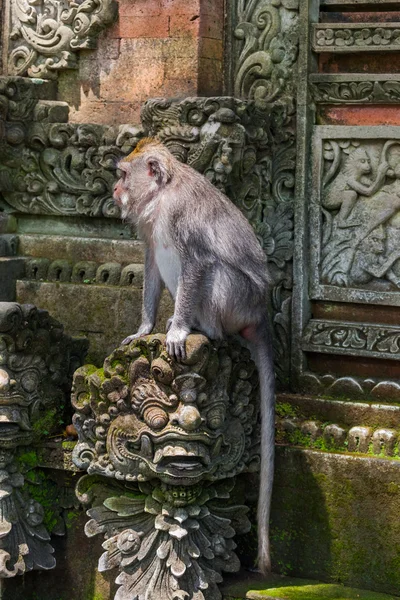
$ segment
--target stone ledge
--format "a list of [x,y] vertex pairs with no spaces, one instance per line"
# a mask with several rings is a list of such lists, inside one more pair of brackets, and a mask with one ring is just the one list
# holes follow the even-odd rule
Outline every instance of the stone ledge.
[[271,575],[266,579],[257,574],[241,573],[240,576],[228,578],[222,588],[224,600],[321,600],[397,600],[400,596],[387,595],[376,592],[347,587],[335,584],[328,584],[312,580],[284,577],[277,575]]

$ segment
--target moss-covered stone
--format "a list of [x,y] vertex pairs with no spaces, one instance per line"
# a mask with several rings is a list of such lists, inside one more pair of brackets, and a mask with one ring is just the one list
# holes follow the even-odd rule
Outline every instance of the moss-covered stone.
[[326,584],[316,581],[294,578],[290,578],[272,575],[265,579],[258,575],[243,576],[233,582],[226,583],[223,589],[223,596],[224,600],[240,600],[244,599],[253,600],[397,600],[399,596],[390,595],[378,593],[374,591],[363,590],[358,588],[352,588],[337,584]]
[[396,594],[400,588],[400,496],[397,491],[400,480],[399,461],[287,448],[278,448],[272,512],[272,523],[271,534],[274,569],[281,573],[318,579],[329,582],[340,583],[383,592]]

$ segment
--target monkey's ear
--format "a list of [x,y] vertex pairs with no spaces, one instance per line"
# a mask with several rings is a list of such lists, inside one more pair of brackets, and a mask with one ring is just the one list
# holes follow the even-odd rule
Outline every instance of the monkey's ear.
[[153,177],[158,184],[159,185],[164,185],[168,183],[171,178],[170,172],[167,166],[163,161],[156,157],[148,157],[147,162],[148,172],[149,176]]

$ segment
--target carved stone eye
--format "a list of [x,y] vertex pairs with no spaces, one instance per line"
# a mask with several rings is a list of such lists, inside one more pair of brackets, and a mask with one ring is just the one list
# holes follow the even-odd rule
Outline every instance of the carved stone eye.
[[215,430],[221,428],[225,420],[225,407],[220,404],[213,407],[208,411],[207,416],[207,423],[210,429]]
[[162,409],[161,407],[152,405],[148,407],[144,410],[143,417],[147,425],[152,429],[157,431],[163,428],[167,425],[169,420],[167,412]]
[[36,390],[37,387],[39,382],[39,378],[37,373],[33,371],[29,371],[25,373],[24,373],[21,378],[21,385],[24,390],[29,393],[31,393]]

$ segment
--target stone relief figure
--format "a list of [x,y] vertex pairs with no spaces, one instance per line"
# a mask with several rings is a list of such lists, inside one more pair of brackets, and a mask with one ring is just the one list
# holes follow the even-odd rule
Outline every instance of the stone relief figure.
[[99,560],[100,572],[116,568],[120,571],[116,581],[120,586],[114,600],[155,600],[181,598],[189,600],[217,600],[222,597],[216,585],[223,580],[221,573],[238,571],[240,564],[235,552],[234,534],[249,531],[250,524],[246,516],[247,508],[236,504],[231,494],[236,476],[246,471],[257,471],[259,462],[257,414],[258,396],[258,379],[249,352],[234,342],[212,343],[201,334],[190,335],[187,340],[187,358],[179,364],[164,350],[165,335],[158,334],[139,338],[117,349],[105,360],[103,370],[88,364],[75,372],[72,401],[76,411],[74,422],[80,439],[74,451],[74,464],[88,472],[77,484],[77,497],[87,506],[90,519],[85,528],[86,536],[105,534],[104,553]]
[[388,290],[400,287],[400,268],[397,264],[400,254],[398,243],[400,232],[400,220],[398,215],[400,208],[400,145],[398,141],[390,140],[385,142],[329,141],[324,148],[325,168],[321,189],[321,201],[323,218],[321,275],[324,283],[348,287],[367,287],[378,290]]
[[[323,197],[322,205],[328,210],[332,210],[340,209],[337,218],[337,226],[345,228],[360,225],[360,223],[351,221],[349,218],[359,196],[365,196],[369,197],[379,189],[383,182],[389,167],[385,160],[382,160],[379,165],[375,181],[371,181],[369,177],[372,170],[370,157],[366,151],[362,148],[357,148],[348,157],[343,168],[334,179],[331,185],[327,185],[330,179],[331,169],[327,174],[327,179],[324,183],[327,188],[326,194]],[[338,146],[335,142],[331,142],[331,144]]]

